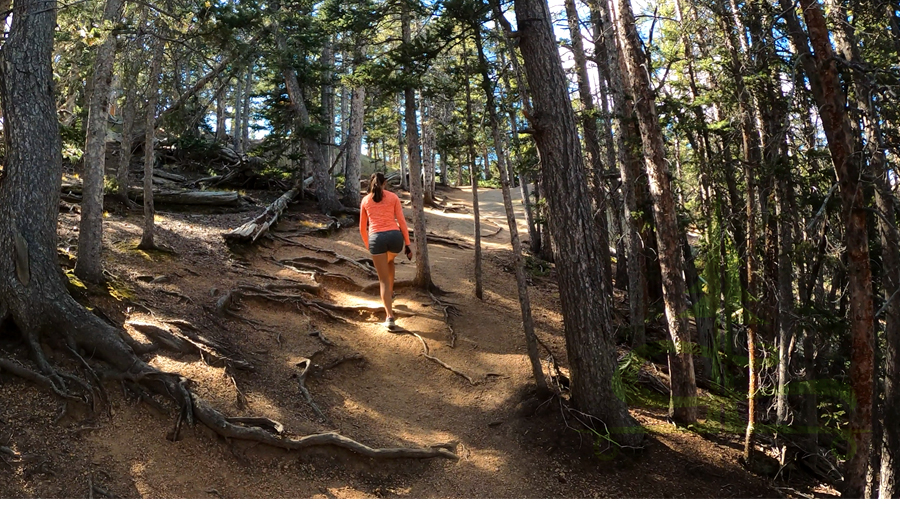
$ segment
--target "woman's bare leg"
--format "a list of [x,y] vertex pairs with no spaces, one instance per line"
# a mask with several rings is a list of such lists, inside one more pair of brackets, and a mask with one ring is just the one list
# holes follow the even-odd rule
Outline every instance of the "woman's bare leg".
[[394,293],[395,273],[396,269],[395,260],[396,254],[390,253],[392,252],[387,252],[388,270],[388,284],[389,292],[392,299]]
[[391,288],[388,283],[391,278],[391,272],[388,263],[388,253],[372,255],[373,260],[379,280],[381,298],[388,318],[393,318],[392,304],[391,297],[392,293]]

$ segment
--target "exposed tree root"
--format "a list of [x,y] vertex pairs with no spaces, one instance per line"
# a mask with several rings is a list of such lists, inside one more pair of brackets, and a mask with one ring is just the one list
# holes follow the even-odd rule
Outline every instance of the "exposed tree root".
[[307,358],[303,358],[300,362],[295,365],[300,368],[301,372],[297,376],[300,391],[309,405],[320,419],[324,421],[328,421],[327,416],[322,411],[314,402],[310,393],[305,384],[306,378],[313,364],[311,360]]
[[496,230],[490,233],[486,234],[482,234],[481,238],[492,237],[500,233],[503,229],[502,227],[498,227]]
[[456,306],[440,299],[431,292],[427,292],[436,305],[441,308],[448,328],[450,333],[450,343],[447,345],[451,348],[455,348],[457,339],[457,334],[452,325],[451,317],[460,315],[460,312]]
[[314,364],[310,371],[310,376],[317,376],[344,363],[355,361],[360,362],[364,364],[366,360],[360,353],[354,353],[334,360],[326,365],[322,365]]
[[434,362],[448,370],[464,378],[473,386],[479,384],[471,378],[471,377],[446,363],[435,356],[431,355],[429,346],[422,336],[415,332],[406,329],[398,328],[398,332],[414,335],[422,343],[423,349],[423,355],[428,359]]
[[333,433],[316,434],[302,437],[298,439],[279,437],[256,427],[246,427],[229,423],[225,417],[194,394],[193,399],[194,412],[198,420],[219,435],[226,438],[246,440],[260,443],[289,450],[299,450],[316,446],[332,446],[348,450],[366,457],[384,459],[398,459],[402,458],[421,459],[439,457],[458,460],[458,456],[447,449],[439,447],[425,448],[374,448],[364,445],[344,436]]
[[272,259],[272,262],[282,267],[303,275],[310,275],[314,282],[321,283],[320,279],[331,279],[343,282],[357,289],[362,289],[361,285],[357,283],[354,279],[346,275],[333,273],[314,265],[300,264],[293,264]]
[[349,257],[340,254],[332,250],[322,248],[307,244],[294,241],[291,241],[294,245],[302,247],[315,252],[333,256],[337,259],[337,262],[344,262],[364,272],[371,277],[377,277],[377,273],[374,268]]
[[[450,237],[437,235],[432,233],[426,233],[428,244],[435,244],[458,248],[464,250],[474,250],[474,245],[467,242],[455,239]],[[411,239],[414,239],[414,231],[410,228],[409,233]]]
[[321,342],[330,347],[335,348],[338,346],[326,337],[322,332],[317,330],[309,333],[309,336],[317,337]]
[[162,348],[183,354],[199,354],[206,364],[217,366],[233,367],[238,369],[252,371],[256,368],[249,362],[239,357],[237,353],[225,346],[212,341],[200,335],[192,325],[176,321],[172,324],[179,325],[180,332],[174,332],[151,323],[134,321],[130,321],[126,323],[149,337],[155,343],[159,344]]
[[230,423],[243,426],[257,427],[272,433],[280,435],[284,433],[284,425],[271,419],[263,417],[226,417],[226,420]]

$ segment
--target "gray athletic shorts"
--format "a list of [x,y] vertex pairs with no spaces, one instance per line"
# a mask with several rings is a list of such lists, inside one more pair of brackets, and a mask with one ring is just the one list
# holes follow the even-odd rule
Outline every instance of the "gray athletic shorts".
[[369,250],[372,255],[382,254],[388,252],[398,254],[403,251],[405,242],[401,230],[393,230],[384,232],[372,233],[369,234]]

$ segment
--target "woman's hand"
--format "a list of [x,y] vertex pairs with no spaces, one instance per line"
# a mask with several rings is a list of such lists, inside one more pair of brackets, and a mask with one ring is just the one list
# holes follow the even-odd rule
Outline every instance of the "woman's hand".
[[412,251],[409,245],[406,245],[405,248],[405,254],[408,259],[408,260],[412,260]]

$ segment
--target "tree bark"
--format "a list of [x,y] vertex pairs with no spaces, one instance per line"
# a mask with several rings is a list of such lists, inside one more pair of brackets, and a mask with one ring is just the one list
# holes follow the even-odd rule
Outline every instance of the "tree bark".
[[[314,188],[320,210],[325,214],[329,215],[340,210],[342,206],[337,196],[334,180],[330,172],[330,164],[326,164],[326,154],[319,139],[322,135],[309,135],[308,131],[311,121],[305,97],[301,88],[295,71],[288,63],[284,63],[281,70],[291,103],[291,110],[297,117],[300,127],[306,130],[302,139],[314,180]],[[282,53],[287,47],[284,35],[279,27],[275,27],[275,37],[277,46]]]
[[243,94],[241,114],[241,133],[240,154],[246,154],[249,150],[249,134],[251,103],[253,83],[253,67],[251,64],[247,69],[243,90]]
[[[103,229],[103,195],[105,175],[107,126],[108,120],[109,91],[116,48],[116,38],[110,29],[96,51],[92,77],[87,120],[85,131],[86,137],[84,158],[84,187],[78,244],[78,256],[74,272],[80,279],[94,283],[103,283],[102,241]],[[124,0],[107,0],[103,16],[104,23],[116,25],[121,17]]]
[[[866,197],[865,190],[861,184],[859,161],[854,158],[858,152],[846,108],[846,100],[837,69],[832,45],[821,7],[813,0],[801,0],[800,5],[807,28],[809,41],[812,47],[814,63],[808,63],[821,85],[817,93],[814,79],[810,78],[841,192],[849,275],[849,319],[851,326],[851,356],[850,379],[855,401],[850,418],[851,446],[846,466],[845,485],[841,495],[850,498],[860,498],[864,495],[867,464],[871,435],[873,399],[874,343],[874,311],[872,297],[872,278],[869,260]],[[795,30],[790,33],[800,51],[808,46]]]
[[599,231],[596,237],[605,253],[602,257],[600,265],[604,270],[604,277],[607,281],[607,295],[613,297],[613,279],[610,253],[609,227],[607,218],[608,198],[602,177],[605,169],[602,160],[599,133],[592,93],[587,70],[587,63],[581,31],[581,24],[574,0],[565,0],[565,5],[572,48],[581,108],[581,122],[584,139],[584,144],[595,205],[595,217]]
[[148,95],[144,142],[144,177],[143,182],[144,192],[143,196],[144,216],[144,223],[142,231],[142,238],[138,248],[145,249],[155,249],[154,239],[155,215],[152,180],[155,158],[155,150],[154,146],[156,123],[156,115],[159,97],[159,84],[163,54],[166,42],[156,37],[149,75]]
[[[470,82],[468,78],[470,76],[468,58],[464,40],[463,45],[463,55],[465,60],[466,78],[465,88],[466,96],[466,141],[468,152],[470,175],[470,184],[473,203],[474,235],[474,261],[475,295],[479,300],[483,299],[482,250],[481,243],[481,233],[480,210],[478,200],[478,179],[474,138],[474,126],[472,114],[472,103]],[[485,158],[485,169],[488,165],[487,158]]]
[[[365,85],[359,84],[352,87],[350,105],[350,117],[345,154],[346,171],[344,197],[349,207],[358,207],[360,203],[361,157],[361,149],[364,124],[366,93]],[[364,58],[366,52],[364,44],[354,56],[355,65],[359,66]]]
[[625,404],[612,388],[615,375],[614,344],[609,326],[610,314],[602,270],[595,267],[605,252],[593,238],[598,230],[590,208],[590,200],[575,117],[568,95],[567,84],[551,24],[549,8],[545,0],[516,0],[515,5],[520,47],[534,103],[530,119],[541,161],[541,173],[550,210],[550,222],[559,252],[558,261],[560,297],[565,326],[566,344],[572,377],[570,385],[574,404],[581,410],[602,420],[618,443],[629,447],[639,445],[643,435],[628,412]]
[[243,84],[239,76],[235,81],[235,86],[233,92],[233,102],[232,133],[232,148],[240,154],[241,150],[240,142],[242,134],[241,126],[243,119],[242,111],[243,103]]
[[591,0],[592,20],[596,34],[602,35],[596,49],[603,53],[599,63],[608,79],[613,101],[613,116],[616,123],[617,150],[619,171],[622,184],[623,208],[623,239],[627,252],[629,317],[632,333],[632,346],[636,348],[643,347],[646,343],[647,292],[645,255],[638,227],[637,213],[639,209],[634,188],[640,175],[639,138],[630,130],[633,126],[629,114],[633,113],[633,97],[624,78],[623,57],[616,41],[608,4],[606,0]]
[[635,109],[640,127],[656,225],[658,251],[661,270],[665,312],[672,343],[669,354],[671,385],[670,413],[673,419],[682,423],[695,423],[698,417],[696,385],[692,355],[696,346],[691,342],[687,319],[686,290],[683,274],[683,264],[679,237],[680,231],[676,217],[677,213],[669,178],[668,165],[665,158],[664,142],[654,104],[654,99],[640,46],[630,3],[626,0],[615,0],[617,7],[617,28],[635,100]]
[[[417,117],[416,97],[413,88],[405,87],[404,93],[406,132],[410,173],[409,177],[410,193],[413,211],[413,222],[415,237],[416,276],[414,280],[414,286],[425,289],[431,289],[434,285],[431,275],[430,265],[428,255],[424,206],[424,192],[421,171],[422,164]],[[403,43],[410,43],[411,39],[409,5],[403,4],[401,18]]]

